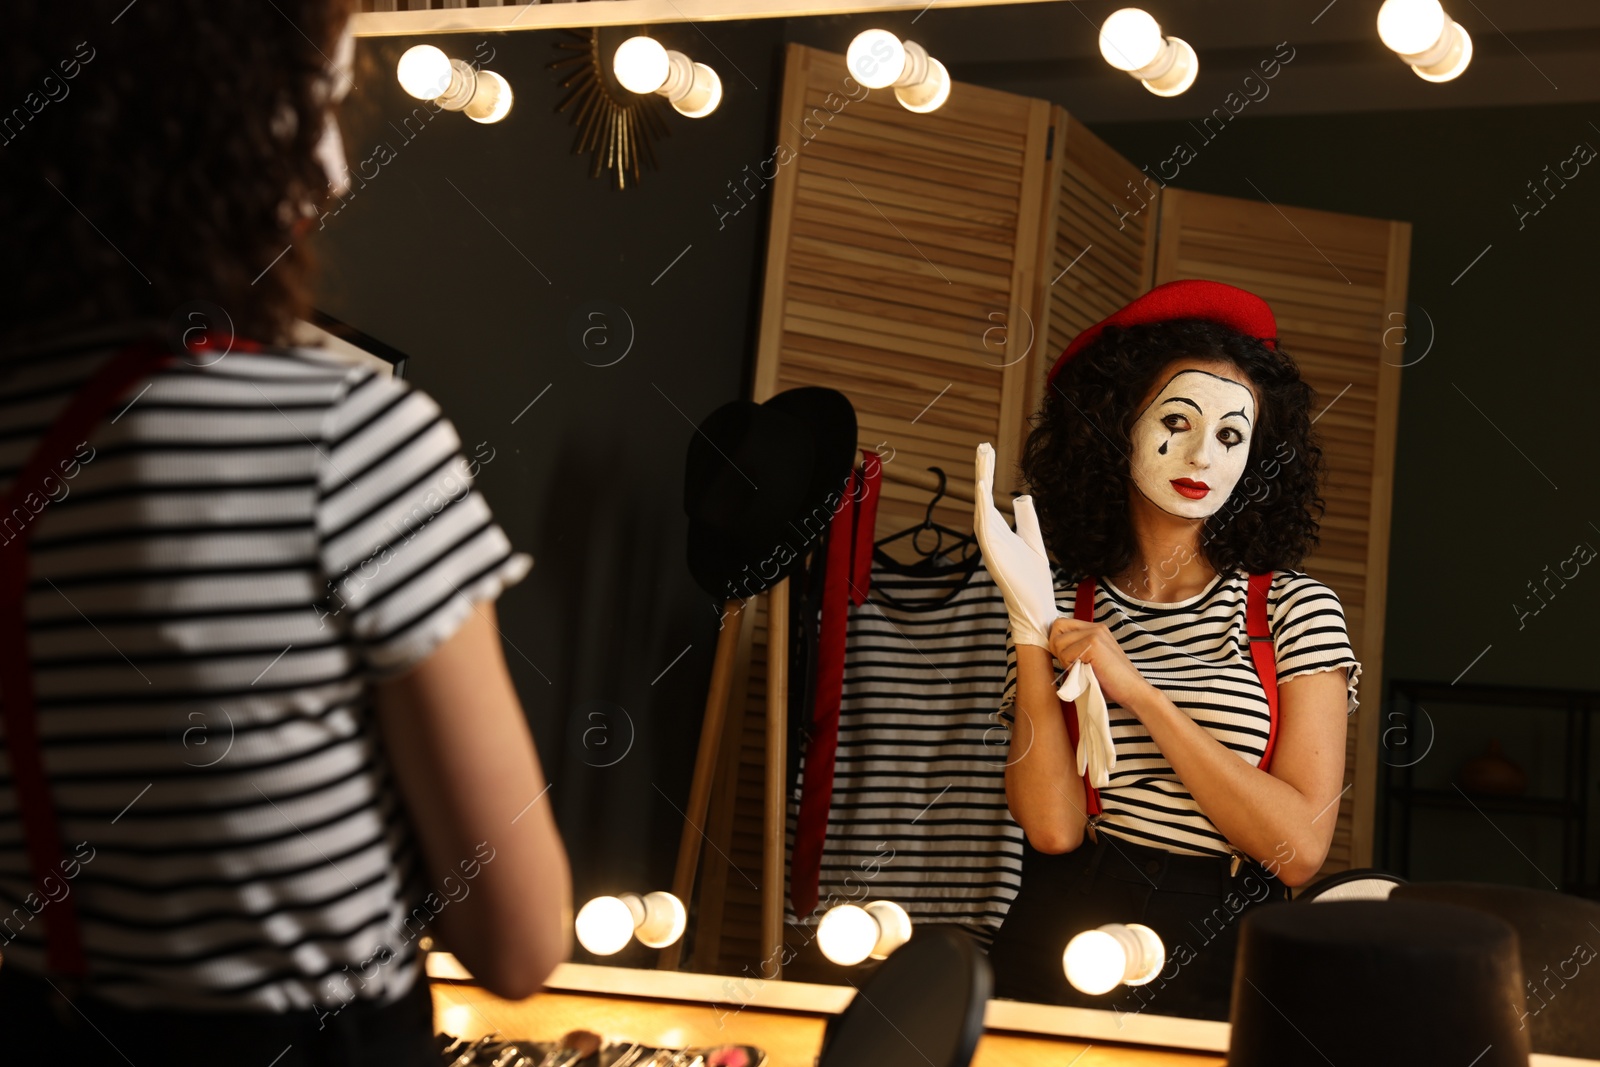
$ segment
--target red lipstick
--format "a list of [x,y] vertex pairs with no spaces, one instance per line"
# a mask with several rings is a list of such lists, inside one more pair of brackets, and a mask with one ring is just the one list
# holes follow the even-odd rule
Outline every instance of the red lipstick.
[[1209,487],[1204,483],[1184,478],[1172,480],[1171,484],[1176,491],[1188,498],[1196,500],[1204,498],[1209,491]]

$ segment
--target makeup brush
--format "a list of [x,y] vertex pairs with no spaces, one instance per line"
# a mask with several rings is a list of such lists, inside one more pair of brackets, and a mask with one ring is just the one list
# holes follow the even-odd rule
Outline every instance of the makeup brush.
[[550,1051],[540,1063],[538,1067],[573,1067],[582,1060],[596,1054],[601,1046],[601,1036],[588,1030],[573,1030],[563,1036],[557,1046]]

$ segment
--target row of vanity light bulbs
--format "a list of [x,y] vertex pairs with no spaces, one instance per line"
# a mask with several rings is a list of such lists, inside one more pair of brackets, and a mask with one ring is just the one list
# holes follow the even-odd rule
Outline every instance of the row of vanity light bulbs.
[[[1182,39],[1165,35],[1156,20],[1144,10],[1130,7],[1114,11],[1100,27],[1099,50],[1110,65],[1131,75],[1157,96],[1175,96],[1190,88],[1199,72],[1194,48]],[[870,89],[893,88],[897,100],[911,112],[934,112],[948,100],[951,82],[944,66],[917,43],[877,28],[858,33],[846,51],[847,68],[859,83]],[[1465,70],[1472,58],[1472,42],[1466,31],[1449,17],[1438,0],[1385,0],[1376,19],[1380,39],[1422,78],[1434,82],[1452,81]],[[722,81],[711,67],[665,47],[647,35],[629,37],[616,50],[611,61],[617,81],[632,93],[663,95],[675,110],[689,118],[702,118],[715,110],[722,99]],[[431,45],[418,45],[404,52],[397,67],[398,81],[411,96],[463,112],[479,123],[497,123],[510,109],[513,97],[510,85],[497,73],[476,68]]]
[[[1102,995],[1121,985],[1138,986],[1153,980],[1165,966],[1165,948],[1158,935],[1146,925],[1112,923],[1076,934],[1063,951],[1063,969],[1070,983],[1085,994]],[[634,937],[649,948],[665,948],[677,942],[685,932],[687,915],[684,905],[674,894],[658,891],[642,895],[631,893],[593,898],[576,914],[575,934],[585,949],[602,957],[620,952]],[[854,966],[870,958],[883,960],[912,937],[912,921],[904,909],[893,901],[879,900],[862,905],[842,904],[827,910],[817,928],[817,944],[824,957],[841,966]]]

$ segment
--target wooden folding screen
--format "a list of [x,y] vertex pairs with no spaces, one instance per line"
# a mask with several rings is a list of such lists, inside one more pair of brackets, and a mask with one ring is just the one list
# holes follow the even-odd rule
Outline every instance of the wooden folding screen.
[[1346,783],[1326,872],[1371,864],[1383,669],[1382,663],[1393,470],[1400,381],[1399,355],[1385,359],[1384,331],[1403,322],[1411,224],[1169,189],[1163,191],[1155,283],[1185,278],[1209,278],[1238,285],[1262,296],[1275,309],[1281,340],[1319,396],[1317,421],[1327,470],[1320,547],[1300,566],[1339,594],[1355,654],[1362,664],[1361,703],[1347,734]]
[[1110,314],[1152,287],[1161,187],[1061,108],[1054,108],[1048,229],[1053,235],[1051,264],[1042,274],[1046,320],[1041,325],[1042,340],[1032,364],[1030,376],[1036,386],[1029,411],[1035,410],[1043,379],[1055,359],[1078,332]]
[[[844,57],[790,44],[778,137],[796,151],[775,180],[754,395],[757,401],[795,385],[822,384],[844,391],[856,408],[862,448],[882,449],[888,463],[879,526],[891,530],[920,518],[930,494],[894,476],[938,464],[970,502],[974,445],[982,439],[994,443],[1003,490],[1025,431],[1028,360],[1017,358],[1040,318],[1038,267],[1050,118],[1048,103],[967,84],[954,85],[948,104],[930,114],[914,114],[901,107],[890,90],[866,91],[847,76]],[[960,506],[945,521],[970,523],[969,507]]]

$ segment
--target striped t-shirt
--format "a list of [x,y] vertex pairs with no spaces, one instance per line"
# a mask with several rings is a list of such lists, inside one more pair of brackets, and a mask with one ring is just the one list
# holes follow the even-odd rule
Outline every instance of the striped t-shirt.
[[[1165,604],[1135,599],[1102,578],[1096,584],[1094,620],[1108,625],[1122,650],[1145,677],[1220,742],[1253,766],[1258,765],[1269,736],[1270,712],[1250,655],[1246,619],[1248,574],[1241,570],[1229,575],[1218,574],[1203,592],[1185,600]],[[1191,796],[1136,716],[1107,697],[1108,712],[1117,761],[1108,786],[1098,791],[1104,815],[1096,826],[1113,836],[1182,854],[1227,855],[1231,846]],[[1345,667],[1347,672],[1347,713],[1355,713],[1360,669],[1349,642],[1341,604],[1331,588],[1302,572],[1274,570],[1267,600],[1279,685],[1301,675]],[[1015,694],[1015,648],[1008,642],[1008,672],[998,715],[1009,727]],[[1056,584],[1058,610],[1072,619],[1077,587],[1058,578]]]
[[[1007,616],[1004,599],[980,559],[973,566],[934,577],[910,577],[874,564],[866,603],[849,609],[835,774],[818,884],[819,908],[807,919],[814,923],[831,905],[887,898],[903,906],[914,921],[962,924],[986,944],[1008,911],[1021,883],[1022,832],[1007,811],[1004,780],[1006,736],[993,719],[994,692],[1006,672]],[[801,789],[796,782],[789,801],[787,843],[792,853]]]
[[[177,362],[135,385],[90,434],[35,520],[26,608],[43,760],[58,814],[89,968],[87,990],[131,1007],[252,1010],[337,1009],[356,999],[390,1001],[408,991],[421,967],[417,943],[424,921],[448,904],[442,888],[429,885],[374,722],[368,683],[411,667],[454,632],[474,608],[526,574],[532,560],[513,550],[471,481],[493,450],[480,445],[469,465],[455,430],[428,395],[386,374],[315,350],[292,349]],[[74,390],[116,351],[104,339],[0,358],[0,488],[7,487]],[[0,946],[7,967],[42,972],[48,907],[33,891],[9,760],[0,745]],[[0,516],[0,537],[14,537],[15,525]]]

